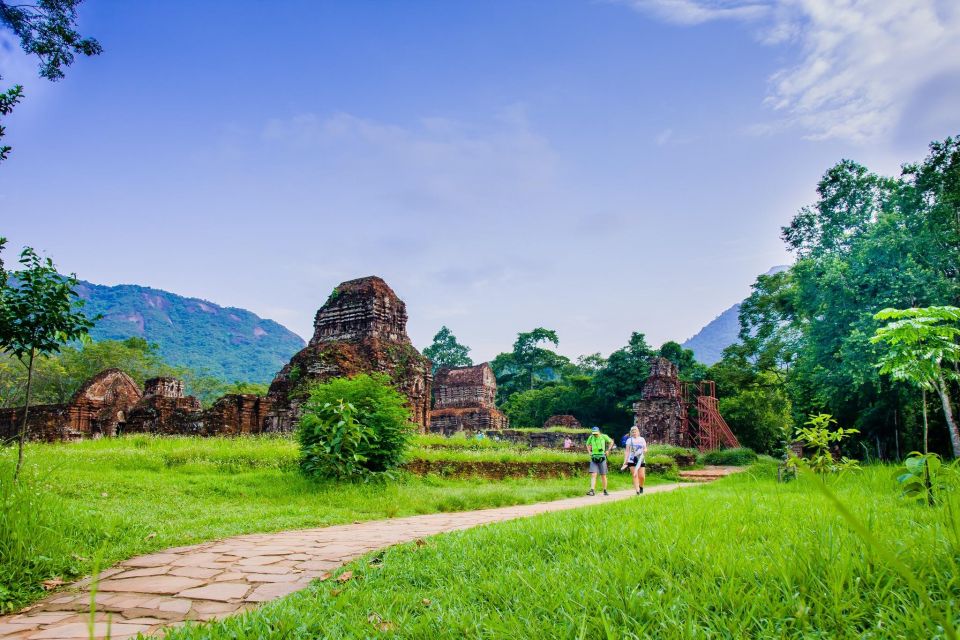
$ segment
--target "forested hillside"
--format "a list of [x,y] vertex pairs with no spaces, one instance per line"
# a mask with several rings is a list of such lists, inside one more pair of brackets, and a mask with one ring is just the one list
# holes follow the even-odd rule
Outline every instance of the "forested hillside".
[[103,286],[81,281],[76,291],[85,301],[84,311],[90,315],[103,315],[90,333],[94,340],[120,340],[130,337],[140,337],[157,344],[159,356],[170,365],[187,368],[222,380],[269,383],[275,374],[304,343],[299,336],[274,321],[263,319],[249,311],[237,308],[225,308],[208,301],[184,297],[162,290],[134,285]]

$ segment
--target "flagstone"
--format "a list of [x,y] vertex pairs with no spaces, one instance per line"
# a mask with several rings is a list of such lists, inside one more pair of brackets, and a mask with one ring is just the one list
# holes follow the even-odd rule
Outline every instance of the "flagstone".
[[102,582],[99,586],[100,591],[127,592],[136,592],[148,594],[175,594],[183,590],[203,585],[203,580],[178,576],[162,575],[160,576],[149,576],[125,579],[113,579]]
[[221,582],[210,584],[200,587],[188,589],[177,594],[178,597],[196,599],[226,601],[242,598],[250,590],[250,585],[245,583],[242,584]]

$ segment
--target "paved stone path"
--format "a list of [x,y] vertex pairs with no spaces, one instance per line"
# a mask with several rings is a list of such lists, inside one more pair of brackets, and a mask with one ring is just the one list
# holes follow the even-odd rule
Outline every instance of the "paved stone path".
[[[465,512],[433,514],[267,534],[253,534],[171,549],[127,560],[101,573],[96,595],[95,637],[119,640],[141,633],[149,634],[189,620],[203,621],[238,613],[306,587],[314,579],[368,552],[435,534],[544,513],[635,498],[633,490],[613,492],[610,496],[578,497],[542,503]],[[17,614],[0,618],[0,639],[72,639],[89,638],[90,579],[83,580]],[[686,485],[674,483],[648,487],[646,495],[674,490]]]

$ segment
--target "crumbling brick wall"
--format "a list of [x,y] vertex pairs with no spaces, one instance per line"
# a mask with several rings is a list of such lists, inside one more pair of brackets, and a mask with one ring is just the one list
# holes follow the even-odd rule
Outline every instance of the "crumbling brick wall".
[[652,358],[650,374],[643,388],[641,400],[634,404],[635,416],[635,424],[639,429],[642,436],[651,444],[666,444],[685,447],[692,446],[687,430],[685,406],[677,366],[665,358]]
[[[123,429],[129,413],[141,398],[141,392],[135,381],[120,369],[113,368],[102,371],[89,379],[78,389],[68,403],[31,406],[28,418],[28,439],[47,442],[114,435]],[[23,407],[0,410],[0,439],[11,440],[17,437],[23,414]]]

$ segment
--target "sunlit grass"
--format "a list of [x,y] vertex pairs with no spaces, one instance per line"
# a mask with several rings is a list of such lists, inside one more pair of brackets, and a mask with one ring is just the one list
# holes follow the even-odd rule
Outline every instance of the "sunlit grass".
[[[394,481],[354,484],[309,481],[299,474],[297,444],[289,438],[158,438],[142,435],[75,443],[28,445],[23,482],[16,488],[10,482],[15,450],[0,448],[0,609],[10,610],[43,595],[41,581],[55,577],[66,579],[90,573],[94,556],[102,551],[104,566],[136,554],[238,534],[321,526],[434,512],[468,510],[550,500],[582,494],[586,479],[519,479],[494,482],[484,479],[453,479],[402,474]],[[626,488],[630,479],[614,475],[613,487]]]
[[441,535],[422,547],[407,545],[388,550],[374,566],[364,558],[346,567],[355,577],[347,583],[324,582],[256,611],[210,625],[170,631],[170,638],[335,638],[394,637],[424,638],[941,638],[931,606],[944,611],[956,624],[960,581],[959,497],[952,493],[948,505],[934,509],[901,500],[887,467],[873,467],[828,485],[883,545],[913,571],[931,599],[929,607],[841,516],[813,479],[784,484],[774,482],[775,465],[767,464],[712,485]]

